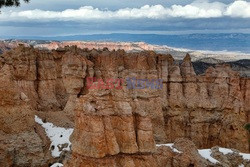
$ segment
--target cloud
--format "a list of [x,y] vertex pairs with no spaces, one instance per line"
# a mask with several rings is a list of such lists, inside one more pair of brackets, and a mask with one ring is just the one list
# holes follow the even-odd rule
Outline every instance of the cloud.
[[207,2],[197,1],[187,5],[183,6],[179,5],[173,5],[169,11],[169,15],[173,17],[178,17],[194,19],[199,18],[214,18],[221,17],[223,16],[223,12],[226,6],[225,4],[218,2],[209,3]]
[[250,18],[250,2],[243,1],[239,0],[241,1],[236,1],[227,7],[227,9],[225,13],[225,15],[233,17],[249,18]]
[[47,11],[38,9],[15,12],[14,11],[4,12],[0,15],[0,21],[36,20],[39,21],[75,21],[104,20],[108,20],[119,19],[117,20],[126,19],[152,19],[156,20],[160,19],[177,18],[193,19],[210,18],[230,17],[243,18],[250,18],[250,3],[242,0],[238,0],[230,4],[226,4],[219,2],[197,1],[184,6],[180,5],[173,5],[169,8],[161,5],[151,5],[153,6],[146,5],[142,7],[138,8],[125,8],[117,10],[102,10],[89,6],[80,7],[79,9],[69,9],[62,11]]

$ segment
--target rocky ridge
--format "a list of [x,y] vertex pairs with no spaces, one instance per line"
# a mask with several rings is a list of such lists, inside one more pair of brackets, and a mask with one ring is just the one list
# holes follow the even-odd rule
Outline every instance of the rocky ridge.
[[107,48],[110,50],[124,50],[127,52],[133,52],[152,51],[163,54],[171,54],[176,60],[181,61],[185,57],[186,53],[189,53],[192,59],[192,61],[196,74],[203,74],[209,66],[213,66],[213,67],[217,64],[222,64],[226,62],[232,66],[232,69],[239,72],[241,76],[250,77],[249,54],[228,52],[196,51],[173,48],[166,46],[153,45],[142,42],[118,42],[84,41],[57,41],[35,40],[2,40],[0,43],[0,54],[13,48],[18,47],[19,44],[23,44],[26,46],[32,46],[39,49],[46,50],[51,50],[56,49],[63,48],[67,46],[76,46],[83,49],[88,48],[89,50],[94,49],[101,49]]
[[165,46],[158,45],[154,45],[143,42],[121,42],[99,41],[65,41],[31,40],[19,40],[11,39],[9,40],[0,40],[0,53],[9,48],[13,48],[18,46],[18,44],[23,44],[27,46],[32,46],[36,48],[48,50],[63,48],[67,46],[76,46],[83,49],[85,48],[92,49],[100,49],[109,48],[109,50],[124,50],[127,52],[153,51],[157,53],[166,54],[171,54],[175,59],[182,60],[185,56],[187,52],[192,56],[192,61],[196,61],[202,59],[214,59],[219,62],[220,61],[226,61],[224,62],[235,61],[245,59],[249,59],[250,54],[237,52],[215,51],[202,51],[183,49],[179,48],[175,48],[164,45]]
[[[135,53],[127,53],[123,50],[114,51],[90,49],[82,49],[75,47],[67,47],[56,50],[48,51],[20,46],[0,56],[0,113],[1,132],[0,145],[0,164],[22,166],[44,166],[53,160],[49,151],[48,139],[42,128],[33,121],[35,113],[45,115],[44,120],[51,113],[60,113],[71,120],[75,120],[75,129],[72,136],[72,159],[66,162],[66,166],[76,166],[90,164],[94,165],[133,166],[159,166],[176,163],[191,165],[210,164],[195,153],[189,155],[190,151],[186,154],[189,158],[180,156],[177,160],[171,160],[172,154],[155,147],[155,143],[171,143],[180,138],[188,138],[199,148],[210,148],[217,145],[222,147],[233,148],[243,152],[249,152],[248,132],[242,127],[250,120],[249,114],[250,106],[250,78],[243,78],[227,65],[220,65],[209,67],[203,75],[196,75],[193,68],[190,55],[187,55],[180,65],[175,61],[171,55],[157,54],[151,51],[147,51]],[[87,77],[94,77],[105,81],[111,78],[120,78],[125,80],[129,78],[148,79],[162,79],[162,89],[127,89],[127,82],[123,83],[122,89],[87,89]]]

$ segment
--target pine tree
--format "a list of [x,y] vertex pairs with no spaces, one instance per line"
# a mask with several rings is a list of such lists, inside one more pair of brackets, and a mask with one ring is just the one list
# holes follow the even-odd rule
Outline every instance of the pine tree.
[[[0,8],[5,7],[17,6],[16,7],[20,6],[20,0],[0,0]],[[31,0],[22,0],[26,3],[27,3]]]

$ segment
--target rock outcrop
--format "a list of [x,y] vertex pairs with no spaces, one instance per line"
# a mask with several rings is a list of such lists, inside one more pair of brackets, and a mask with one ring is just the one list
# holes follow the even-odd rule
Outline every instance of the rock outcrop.
[[[75,47],[66,47],[62,49],[47,51],[20,46],[0,56],[0,114],[1,132],[0,143],[0,150],[3,154],[4,162],[35,166],[47,163],[51,157],[46,154],[48,150],[44,149],[48,144],[44,139],[42,134],[35,131],[34,112],[40,112],[47,113],[51,112],[66,113],[72,121],[75,116],[75,129],[72,139],[72,159],[67,162],[69,166],[79,164],[98,164],[118,166],[137,166],[141,164],[145,166],[160,166],[156,157],[159,153],[155,147],[155,143],[171,143],[180,138],[188,138],[199,148],[210,148],[217,145],[223,147],[234,148],[244,152],[249,152],[248,132],[243,128],[250,118],[249,114],[250,106],[250,82],[249,78],[242,78],[226,64],[208,68],[204,75],[196,75],[191,62],[191,58],[188,54],[181,64],[175,62],[171,55],[157,54],[151,51],[147,51],[135,53],[127,53],[123,50],[111,51],[107,49],[99,50],[80,49]],[[105,84],[110,78],[115,87],[108,89],[99,85],[99,89],[88,89],[88,78],[95,78],[94,85],[98,85],[102,80]],[[151,85],[142,85],[145,80],[149,81],[156,80],[162,81],[157,88]],[[17,145],[22,138],[28,145],[31,139],[34,143],[29,147],[22,148]],[[26,151],[18,153],[19,148]],[[6,146],[14,151],[7,151]],[[128,85],[135,84],[132,88]],[[29,155],[24,157],[23,153]],[[161,153],[164,157],[166,153]],[[9,144],[5,144],[8,140]]]
[[141,166],[140,163],[151,165],[155,164],[151,153],[156,151],[156,147],[153,135],[153,130],[151,120],[147,113],[141,113],[135,108],[136,102],[131,102],[118,91],[106,90],[94,90],[78,99],[77,105],[75,111],[75,129],[72,138],[72,160],[67,166],[116,166],[116,164],[120,164],[122,166]]
[[[47,154],[46,145],[43,140],[39,137],[40,133],[37,133],[37,131],[34,119],[34,111],[29,103],[29,97],[21,89],[15,79],[14,73],[13,66],[6,64],[1,65],[0,74],[0,134],[0,166],[45,166],[50,158],[50,154]],[[19,71],[23,70],[20,67]],[[16,77],[19,74],[15,73]],[[31,86],[28,83],[27,86]]]

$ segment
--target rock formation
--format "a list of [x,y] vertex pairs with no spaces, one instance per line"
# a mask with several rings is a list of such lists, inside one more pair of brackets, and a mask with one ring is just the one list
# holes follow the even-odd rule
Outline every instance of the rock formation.
[[[155,143],[171,143],[180,138],[188,138],[199,148],[210,148],[217,145],[223,147],[234,148],[244,152],[249,152],[248,132],[242,127],[250,120],[250,82],[249,78],[242,78],[227,65],[221,65],[209,68],[204,75],[196,75],[191,62],[191,58],[188,54],[181,64],[176,63],[171,55],[157,54],[151,51],[147,51],[135,53],[127,53],[123,50],[111,51],[107,49],[99,50],[80,49],[76,47],[67,47],[56,50],[46,51],[20,46],[0,56],[0,114],[0,121],[1,125],[0,132],[0,162],[18,165],[41,166],[49,162],[51,158],[48,154],[46,138],[34,122],[35,112],[42,113],[56,112],[67,115],[71,119],[75,118],[75,128],[72,138],[72,159],[68,161],[66,166],[76,166],[88,164],[104,166],[164,166],[164,156],[171,157],[168,152],[161,152],[155,147]],[[113,84],[117,84],[116,79],[123,79],[121,89],[87,89],[87,77],[93,77],[97,80],[107,81],[114,78]],[[128,81],[131,78],[147,80],[162,79],[162,88],[140,88],[140,84],[134,84],[138,88],[128,89]],[[189,155],[186,164],[207,164],[202,160],[189,160],[193,158]],[[179,162],[185,159],[180,158]]]
[[[106,90],[96,90],[88,92],[88,94],[78,99],[77,105],[75,111],[76,116],[75,126],[75,130],[72,137],[72,153],[73,160],[67,166],[116,166],[116,163],[121,164],[123,166],[137,166],[144,161],[149,165],[155,163],[152,161],[153,157],[150,153],[155,151],[156,149],[155,143],[153,135],[153,130],[150,117],[145,113],[141,113],[131,106],[131,102],[118,91]],[[142,156],[144,160],[140,160]],[[136,105],[135,101],[134,105]]]
[[[32,94],[24,94],[24,88],[28,90],[33,90],[33,85],[28,82],[19,82],[15,78],[21,77],[25,77],[22,72],[28,64],[20,63],[18,71],[13,68],[15,64],[13,60],[9,65],[6,59],[6,62],[2,62],[0,70],[0,125],[0,166],[39,166],[46,165],[48,160],[50,159],[50,154],[47,154],[46,145],[39,135],[41,135],[37,131],[34,119],[34,110],[29,102]],[[33,73],[37,72],[29,66],[28,70],[29,69],[34,70]],[[23,88],[20,86],[27,86]],[[25,58],[22,59],[26,60]]]

